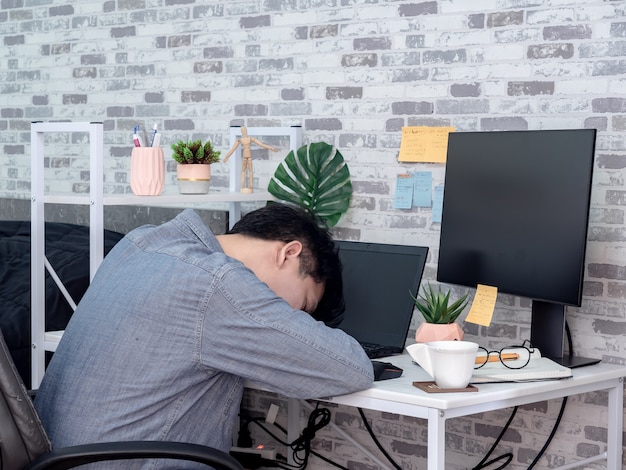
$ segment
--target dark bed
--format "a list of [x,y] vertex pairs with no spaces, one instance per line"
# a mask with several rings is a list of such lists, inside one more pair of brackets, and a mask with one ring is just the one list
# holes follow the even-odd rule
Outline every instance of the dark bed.
[[[30,387],[31,335],[30,259],[31,255],[30,232],[31,225],[30,221],[0,221],[0,326],[19,372],[27,386]],[[75,302],[79,301],[89,285],[89,227],[63,223],[45,222],[46,256]],[[46,271],[46,330],[63,330],[72,315],[72,309],[48,273]],[[113,231],[105,230],[105,255],[125,235]]]

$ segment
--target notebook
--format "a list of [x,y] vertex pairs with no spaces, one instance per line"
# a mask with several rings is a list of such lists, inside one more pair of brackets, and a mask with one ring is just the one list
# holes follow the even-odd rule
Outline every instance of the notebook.
[[539,350],[535,348],[528,365],[520,369],[511,369],[507,368],[499,362],[488,363],[479,369],[475,370],[470,381],[472,384],[507,382],[518,382],[559,379],[571,377],[572,373],[571,369],[557,363],[546,357],[542,357]]
[[428,251],[428,247],[398,245],[342,241],[338,241],[339,255],[343,265],[343,290],[346,307],[342,322],[338,327],[358,340],[371,359],[402,353],[404,348],[413,313],[414,303],[409,293],[415,296],[420,285]]

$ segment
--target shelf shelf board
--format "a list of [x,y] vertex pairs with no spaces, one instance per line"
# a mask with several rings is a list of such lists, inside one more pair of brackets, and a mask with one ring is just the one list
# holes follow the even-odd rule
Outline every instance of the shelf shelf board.
[[[194,203],[217,203],[240,202],[251,202],[273,200],[275,199],[268,191],[256,191],[252,193],[222,192],[213,192],[206,194],[191,195],[177,194],[167,194],[156,196],[114,195],[103,196],[103,205],[148,205],[152,206],[185,204]],[[46,203],[90,205],[92,202],[89,196],[77,195],[46,195],[44,199]]]

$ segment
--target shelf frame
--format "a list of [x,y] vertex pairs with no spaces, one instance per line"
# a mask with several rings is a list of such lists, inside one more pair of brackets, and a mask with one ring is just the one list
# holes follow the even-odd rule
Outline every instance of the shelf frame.
[[[302,126],[293,126],[289,127],[246,127],[248,137],[270,137],[275,136],[282,137],[287,136],[290,140],[290,151],[296,152],[302,145]],[[229,179],[229,188],[232,193],[236,193],[240,191],[240,180],[242,165],[242,147],[238,145],[233,154],[231,160]],[[241,201],[235,201],[231,206],[229,212],[229,226],[231,229],[234,224],[241,216]],[[242,135],[241,128],[244,126],[230,126],[230,138],[231,148],[234,147],[237,141]],[[274,197],[267,193],[268,196],[266,200],[272,200]]]
[[[247,202],[265,201],[275,199],[267,190],[248,193],[240,193],[241,147],[237,148],[230,163],[230,184],[228,193],[217,191],[202,195],[184,195],[178,194],[154,196],[104,195],[104,151],[103,122],[32,122],[31,127],[31,356],[31,385],[33,389],[39,387],[45,371],[45,351],[55,351],[62,336],[62,331],[45,331],[45,274],[47,269],[70,305],[75,309],[75,304],[56,275],[45,254],[45,203],[89,205],[89,217],[90,283],[104,258],[104,206],[123,205],[159,206],[166,205],[185,206],[191,204],[229,203],[229,228],[241,217],[241,204]],[[88,195],[45,195],[45,134],[50,133],[73,133],[86,132],[89,136],[89,155],[90,189]],[[295,152],[302,144],[302,128],[298,126],[286,127],[259,127],[247,128],[248,135],[253,137],[274,136],[287,136],[290,140],[290,150]],[[230,141],[233,146],[241,135],[241,127],[230,127]]]

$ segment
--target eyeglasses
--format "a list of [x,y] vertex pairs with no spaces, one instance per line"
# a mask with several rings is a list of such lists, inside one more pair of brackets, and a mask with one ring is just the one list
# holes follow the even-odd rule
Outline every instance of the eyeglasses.
[[512,346],[503,348],[498,351],[489,351],[485,348],[479,346],[474,368],[478,369],[491,362],[495,362],[499,361],[501,364],[510,369],[521,369],[528,365],[529,362],[534,349],[529,341],[525,340],[521,346]]

